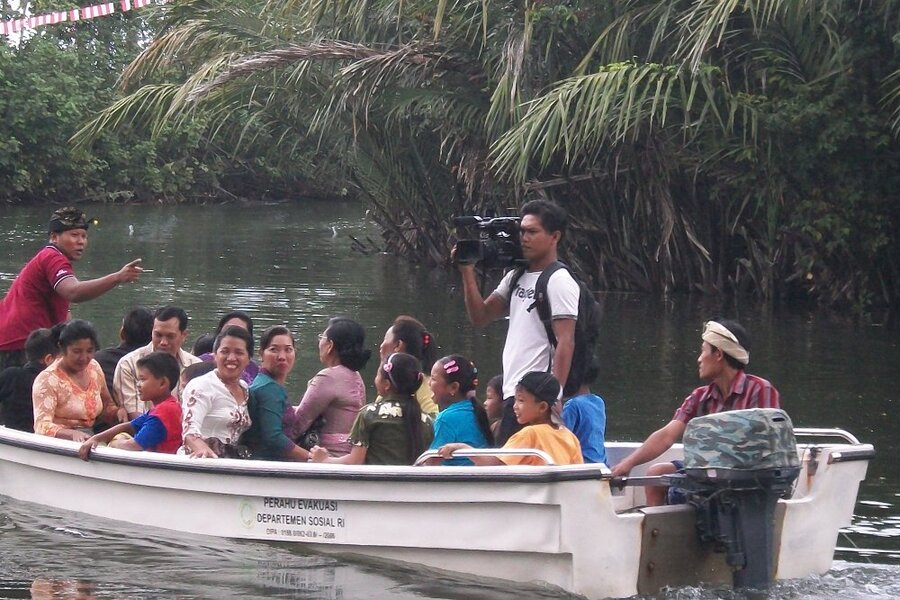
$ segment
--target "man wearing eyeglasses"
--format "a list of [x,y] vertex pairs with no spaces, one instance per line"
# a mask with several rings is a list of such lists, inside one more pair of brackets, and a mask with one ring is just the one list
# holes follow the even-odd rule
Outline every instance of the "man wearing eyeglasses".
[[89,221],[81,210],[67,206],[54,212],[48,224],[49,243],[23,267],[0,304],[0,370],[7,366],[21,366],[24,362],[24,344],[31,331],[41,328],[49,328],[68,319],[70,304],[91,300],[104,294],[120,284],[136,281],[143,270],[140,265],[141,259],[133,260],[117,271],[96,279],[79,281],[75,275],[72,262],[80,260],[86,250]]
[[[689,421],[695,417],[727,411],[757,408],[780,408],[779,392],[770,382],[760,377],[746,373],[745,368],[749,363],[749,337],[745,329],[736,321],[720,320],[706,322],[701,338],[701,350],[697,359],[699,377],[710,384],[695,389],[684,401],[669,423],[651,434],[639,448],[612,468],[612,476],[626,476],[635,466],[646,463],[659,457],[681,438]],[[667,488],[660,486],[647,486],[646,491],[648,505],[654,506],[666,503]],[[647,475],[664,475],[674,473],[684,466],[675,461],[655,464],[647,470]]]

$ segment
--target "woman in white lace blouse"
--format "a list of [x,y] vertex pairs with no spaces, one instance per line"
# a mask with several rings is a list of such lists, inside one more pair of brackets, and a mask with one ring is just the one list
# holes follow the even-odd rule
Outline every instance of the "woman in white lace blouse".
[[249,362],[253,351],[253,339],[246,330],[234,325],[223,330],[217,337],[214,343],[215,370],[194,379],[186,386],[182,393],[184,453],[199,458],[215,458],[221,456],[211,446],[234,446],[241,434],[250,427],[250,418],[247,410],[248,386],[240,377]]

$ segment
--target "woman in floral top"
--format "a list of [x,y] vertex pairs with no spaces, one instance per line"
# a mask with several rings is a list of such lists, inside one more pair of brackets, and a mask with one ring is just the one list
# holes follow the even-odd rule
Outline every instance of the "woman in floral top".
[[99,416],[113,425],[128,417],[124,410],[116,406],[108,390],[101,367],[93,357],[98,347],[97,334],[91,323],[83,320],[72,320],[61,330],[59,341],[61,356],[37,376],[33,385],[34,423],[34,433],[81,442],[92,436],[92,427]]
[[240,377],[249,362],[253,349],[253,339],[246,330],[235,326],[226,327],[217,337],[214,344],[215,370],[194,379],[187,385],[182,394],[184,453],[199,458],[215,458],[219,456],[210,446],[209,440],[213,438],[226,445],[235,445],[241,434],[250,427],[250,419],[247,408],[248,386]]

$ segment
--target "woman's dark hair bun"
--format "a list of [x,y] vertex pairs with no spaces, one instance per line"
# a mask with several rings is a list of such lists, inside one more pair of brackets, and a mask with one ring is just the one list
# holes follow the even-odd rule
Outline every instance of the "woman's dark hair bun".
[[371,356],[372,352],[364,346],[365,342],[365,330],[359,323],[352,319],[345,317],[334,317],[329,320],[326,330],[326,336],[334,345],[340,364],[354,371],[358,371],[364,368]]

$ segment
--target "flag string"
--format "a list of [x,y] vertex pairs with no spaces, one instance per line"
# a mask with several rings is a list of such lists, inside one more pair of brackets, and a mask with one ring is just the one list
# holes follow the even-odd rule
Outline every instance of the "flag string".
[[25,30],[32,29],[65,22],[74,22],[107,16],[117,12],[117,5],[120,12],[125,12],[146,7],[152,4],[165,4],[171,0],[119,0],[119,2],[110,2],[27,17],[0,21],[0,35],[10,35],[19,33]]

